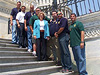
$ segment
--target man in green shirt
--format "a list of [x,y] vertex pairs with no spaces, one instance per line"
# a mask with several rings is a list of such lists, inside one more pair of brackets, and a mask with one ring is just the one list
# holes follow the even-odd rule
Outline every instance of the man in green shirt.
[[70,45],[72,48],[73,53],[75,61],[76,61],[77,66],[79,74],[80,75],[88,75],[86,71],[86,63],[85,52],[85,48],[84,35],[84,27],[82,23],[78,21],[76,21],[76,16],[73,12],[70,17],[72,22],[72,23],[69,28],[70,32]]
[[[36,8],[36,15],[34,15],[30,18],[29,25],[32,33],[33,33],[33,29],[35,20],[39,19],[38,16],[38,15],[41,11],[41,9],[40,8]],[[32,39],[33,45],[33,55],[36,55],[36,41],[33,37]],[[48,18],[47,17],[46,15],[44,19],[48,21],[50,24],[50,19]]]

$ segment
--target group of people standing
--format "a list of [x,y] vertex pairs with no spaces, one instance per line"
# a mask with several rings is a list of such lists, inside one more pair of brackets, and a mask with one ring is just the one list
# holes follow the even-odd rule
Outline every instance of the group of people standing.
[[[65,17],[64,19],[62,12],[60,12],[52,11],[52,18],[54,18],[50,20],[41,10],[40,8],[36,8],[35,12],[34,9],[34,5],[30,5],[30,11],[26,13],[25,14],[26,7],[24,6],[23,5],[20,9],[21,3],[19,0],[17,3],[17,7],[12,9],[11,13],[11,17],[10,19],[12,27],[12,43],[15,44],[19,44],[19,48],[27,48],[28,46],[28,52],[32,52],[33,50],[33,54],[38,56],[37,57],[38,61],[44,61],[48,60],[48,56],[47,51],[50,51],[48,50],[47,49],[47,40],[52,40],[52,41],[51,45],[53,46],[52,50],[55,62],[56,61],[61,62],[62,67],[61,72],[65,73],[66,72],[71,72],[72,70],[72,64],[70,52],[68,47],[69,43],[69,36],[70,38],[70,45],[72,48],[73,53],[75,61],[76,61],[77,66],[79,74],[80,75],[88,75],[86,71],[86,66],[85,49],[84,32],[84,27],[82,23],[78,21],[76,21],[76,16],[73,12],[70,17],[72,22],[70,26],[68,28],[68,21]],[[57,48],[56,49],[55,44],[59,45],[59,48]],[[58,41],[57,42],[57,43],[54,42]],[[60,56],[61,54],[61,58]],[[57,58],[58,56],[58,60]]]

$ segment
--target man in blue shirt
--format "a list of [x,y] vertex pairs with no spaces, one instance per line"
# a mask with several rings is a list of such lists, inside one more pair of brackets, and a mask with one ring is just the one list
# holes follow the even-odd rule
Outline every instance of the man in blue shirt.
[[[19,41],[18,28],[17,25],[16,20],[16,16],[18,12],[21,12],[21,7],[20,9],[21,3],[19,0],[17,3],[17,7],[12,9],[11,13],[10,22],[12,26],[12,43],[15,44],[17,43],[18,45]],[[17,36],[16,34],[17,31]]]
[[34,5],[30,5],[30,11],[26,13],[24,19],[25,31],[27,32],[28,44],[28,52],[31,52],[32,50],[32,33],[30,29],[29,24],[30,19],[35,13],[34,9]]
[[59,29],[56,33],[55,31],[55,35],[54,33],[55,37],[58,37],[59,46],[60,46],[61,55],[62,69],[61,71],[62,73],[71,71],[72,67],[71,62],[72,64],[71,59],[71,58],[68,46],[69,42],[69,37],[68,33],[69,35],[68,24],[68,20],[67,19],[62,17],[63,14],[60,12],[58,12],[58,16],[59,22],[58,20]]
[[61,65],[61,60],[59,47],[58,40],[59,39],[55,38],[54,33],[58,31],[59,29],[57,16],[57,12],[55,11],[53,11],[52,14],[53,19],[50,21],[50,28],[49,26],[50,30],[50,34],[51,38],[49,42],[50,46],[51,51],[52,49],[51,53],[53,53],[54,61],[56,61],[56,65]]

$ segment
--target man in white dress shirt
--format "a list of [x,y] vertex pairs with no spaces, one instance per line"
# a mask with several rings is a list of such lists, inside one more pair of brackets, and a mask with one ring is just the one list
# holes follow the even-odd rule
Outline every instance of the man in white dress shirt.
[[16,17],[17,25],[18,25],[19,37],[19,48],[23,48],[21,47],[25,48],[27,43],[26,42],[26,33],[24,27],[24,19],[26,7],[24,6],[21,7],[21,12],[18,13]]

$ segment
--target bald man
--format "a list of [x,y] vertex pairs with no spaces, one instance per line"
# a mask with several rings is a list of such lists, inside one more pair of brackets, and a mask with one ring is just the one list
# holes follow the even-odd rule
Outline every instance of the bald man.
[[32,33],[30,29],[29,24],[30,19],[34,14],[35,16],[34,5],[30,5],[30,11],[25,14],[24,21],[24,26],[25,24],[24,28],[25,26],[25,30],[27,33],[28,45],[28,52],[31,52],[32,50]]

